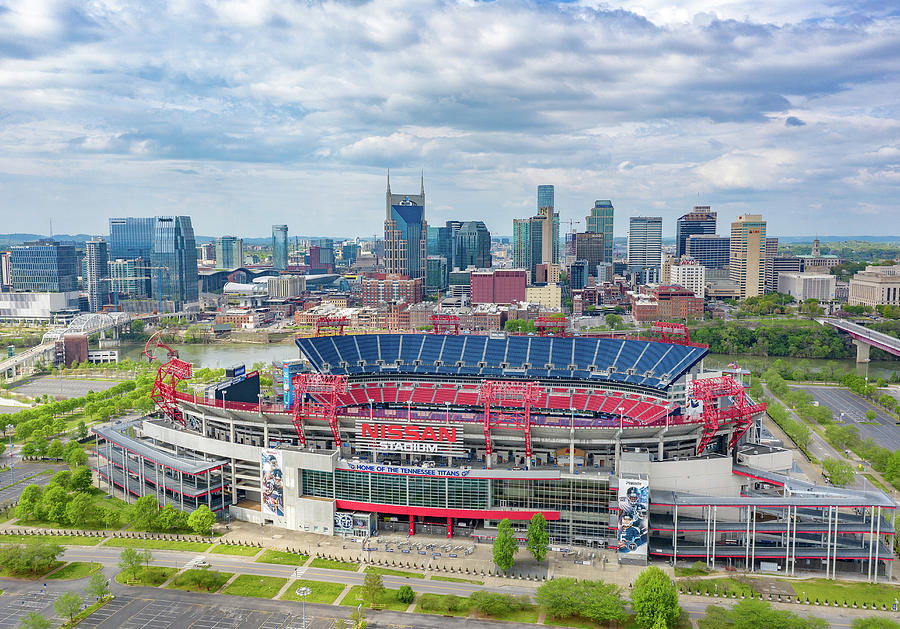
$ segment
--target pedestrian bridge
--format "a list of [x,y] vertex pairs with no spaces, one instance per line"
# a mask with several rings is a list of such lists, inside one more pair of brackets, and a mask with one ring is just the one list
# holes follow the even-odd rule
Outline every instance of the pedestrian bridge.
[[851,336],[857,348],[857,363],[864,363],[869,361],[870,348],[875,347],[896,356],[900,356],[900,339],[865,327],[861,325],[843,320],[827,318],[818,320],[821,324],[830,326]]
[[109,313],[87,313],[76,316],[67,327],[52,328],[44,334],[42,339],[42,343],[54,342],[61,339],[68,334],[79,334],[90,335],[105,332],[112,329],[117,333],[121,326],[128,324],[132,318],[130,314],[123,312],[111,312]]

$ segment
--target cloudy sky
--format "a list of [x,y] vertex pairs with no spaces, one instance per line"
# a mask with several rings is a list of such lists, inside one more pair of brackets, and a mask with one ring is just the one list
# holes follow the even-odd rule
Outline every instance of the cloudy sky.
[[663,215],[666,234],[674,232],[674,219],[697,202],[718,209],[721,233],[739,212],[763,213],[774,235],[900,235],[900,9],[896,2],[820,0],[651,0],[591,2],[376,0],[369,2],[307,2],[299,0],[0,0],[0,232],[47,232],[51,218],[55,233],[106,233],[108,215],[190,214],[197,234],[266,236],[272,223],[289,223],[291,234],[370,235],[383,232],[385,172],[390,167],[394,192],[416,192],[420,170],[425,169],[428,220],[483,219],[494,233],[510,234],[512,218],[534,212],[537,184],[554,183],[560,216],[582,221],[595,199],[612,199],[617,211],[616,234],[624,235],[629,215]]

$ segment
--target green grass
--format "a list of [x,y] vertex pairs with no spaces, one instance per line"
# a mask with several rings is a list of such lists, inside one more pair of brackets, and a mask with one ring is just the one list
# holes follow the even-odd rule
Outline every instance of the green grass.
[[436,575],[431,576],[431,580],[435,581],[439,581],[459,583],[464,583],[482,585],[485,583],[479,580],[451,577]]
[[[448,615],[460,617],[468,616],[470,612],[470,603],[467,598],[451,595],[427,594],[422,594],[416,602],[415,612],[418,613],[440,615]],[[456,609],[452,611],[447,610],[447,602],[451,596],[456,600]],[[423,607],[423,605],[427,600],[427,604]]]
[[582,629],[596,629],[601,626],[593,621],[576,616],[564,618],[560,618],[548,615],[545,620],[545,624],[550,625],[557,625]]
[[175,541],[163,540],[150,540],[123,538],[114,538],[109,540],[103,545],[110,547],[125,547],[142,549],[169,550],[175,550],[197,552],[205,552],[210,548],[210,544],[203,542]]
[[304,565],[309,558],[309,556],[301,554],[267,549],[254,561],[258,562],[285,565]]
[[71,580],[84,578],[101,569],[101,564],[92,562],[70,562],[61,569],[52,574],[47,577],[49,579],[71,579]]
[[45,576],[66,563],[62,561],[56,561],[49,566],[46,570],[38,573],[18,573],[20,574],[13,573],[5,569],[0,569],[0,577],[13,578],[38,579]]
[[[206,588],[199,587],[190,582],[191,575],[195,573],[201,572],[201,569],[191,569],[183,572],[176,577],[167,587],[167,589],[175,589],[194,592],[207,591]],[[208,591],[211,593],[217,592],[233,575],[233,573],[212,571],[216,576],[215,582],[210,586]]]
[[336,560],[333,560],[321,558],[314,558],[310,564],[311,567],[330,569],[334,569],[350,571],[355,571],[359,568],[358,564]]
[[248,575],[240,575],[222,591],[223,594],[241,596],[249,596],[270,599],[276,596],[282,587],[287,583],[288,579],[279,577]]
[[301,587],[307,587],[311,589],[311,593],[306,597],[306,601],[310,603],[333,604],[344,588],[345,584],[305,580],[300,579],[293,582],[279,599],[289,601],[300,601],[302,598],[296,595],[296,590]]
[[[405,611],[409,606],[409,604],[400,602],[397,598],[398,589],[386,589],[377,602],[378,605],[383,605],[383,608],[396,611]],[[342,606],[348,606],[355,607],[363,602],[363,591],[362,586],[353,586],[345,596],[340,604]]]
[[116,575],[115,579],[117,583],[128,585],[138,585],[152,587],[156,587],[162,584],[177,572],[178,568],[162,567],[151,566],[153,567],[144,567],[137,575],[135,581],[128,581],[124,572],[120,572]]
[[737,597],[744,596],[748,596],[756,592],[753,586],[753,582],[747,583],[731,578],[721,578],[719,579],[707,579],[692,581],[688,580],[679,582],[677,585],[687,591],[713,594],[717,592],[721,595],[726,594],[730,597],[733,592]]
[[529,606],[524,609],[513,611],[505,615],[499,616],[489,616],[490,619],[499,620],[510,622],[531,623],[536,623],[539,615],[539,609],[535,606]]
[[857,582],[839,582],[823,579],[809,579],[811,580],[792,581],[791,584],[798,597],[805,591],[806,598],[811,601],[838,601],[842,604],[845,600],[851,606],[854,602],[861,606],[864,603],[870,606],[875,602],[879,607],[883,604],[890,608],[898,594],[899,589],[895,586]]
[[215,545],[209,552],[213,554],[235,555],[253,557],[261,550],[258,548],[245,546],[227,545]]
[[709,574],[709,570],[702,568],[696,568],[690,567],[686,568],[682,567],[676,567],[674,570],[676,577],[682,577],[701,576]]
[[365,569],[365,572],[370,573],[379,574],[383,576],[394,576],[410,578],[424,579],[424,573],[414,572],[410,572],[399,570],[370,566]]
[[0,534],[0,543],[26,543],[30,541],[36,541],[53,542],[61,545],[86,546],[94,546],[98,544],[102,541],[103,537],[87,537],[64,535],[26,535]]

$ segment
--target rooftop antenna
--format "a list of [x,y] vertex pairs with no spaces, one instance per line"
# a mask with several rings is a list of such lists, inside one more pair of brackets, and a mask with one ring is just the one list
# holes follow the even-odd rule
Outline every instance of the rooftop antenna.
[[52,221],[52,217],[50,217],[49,220],[49,237],[52,238],[53,234]]

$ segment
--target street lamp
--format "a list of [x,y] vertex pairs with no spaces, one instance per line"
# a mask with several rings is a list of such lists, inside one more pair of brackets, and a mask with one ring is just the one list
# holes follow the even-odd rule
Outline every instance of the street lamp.
[[306,629],[307,626],[305,612],[305,602],[306,598],[311,592],[311,588],[303,586],[305,587],[298,587],[296,590],[296,595],[301,597],[302,603],[302,623],[301,628]]

